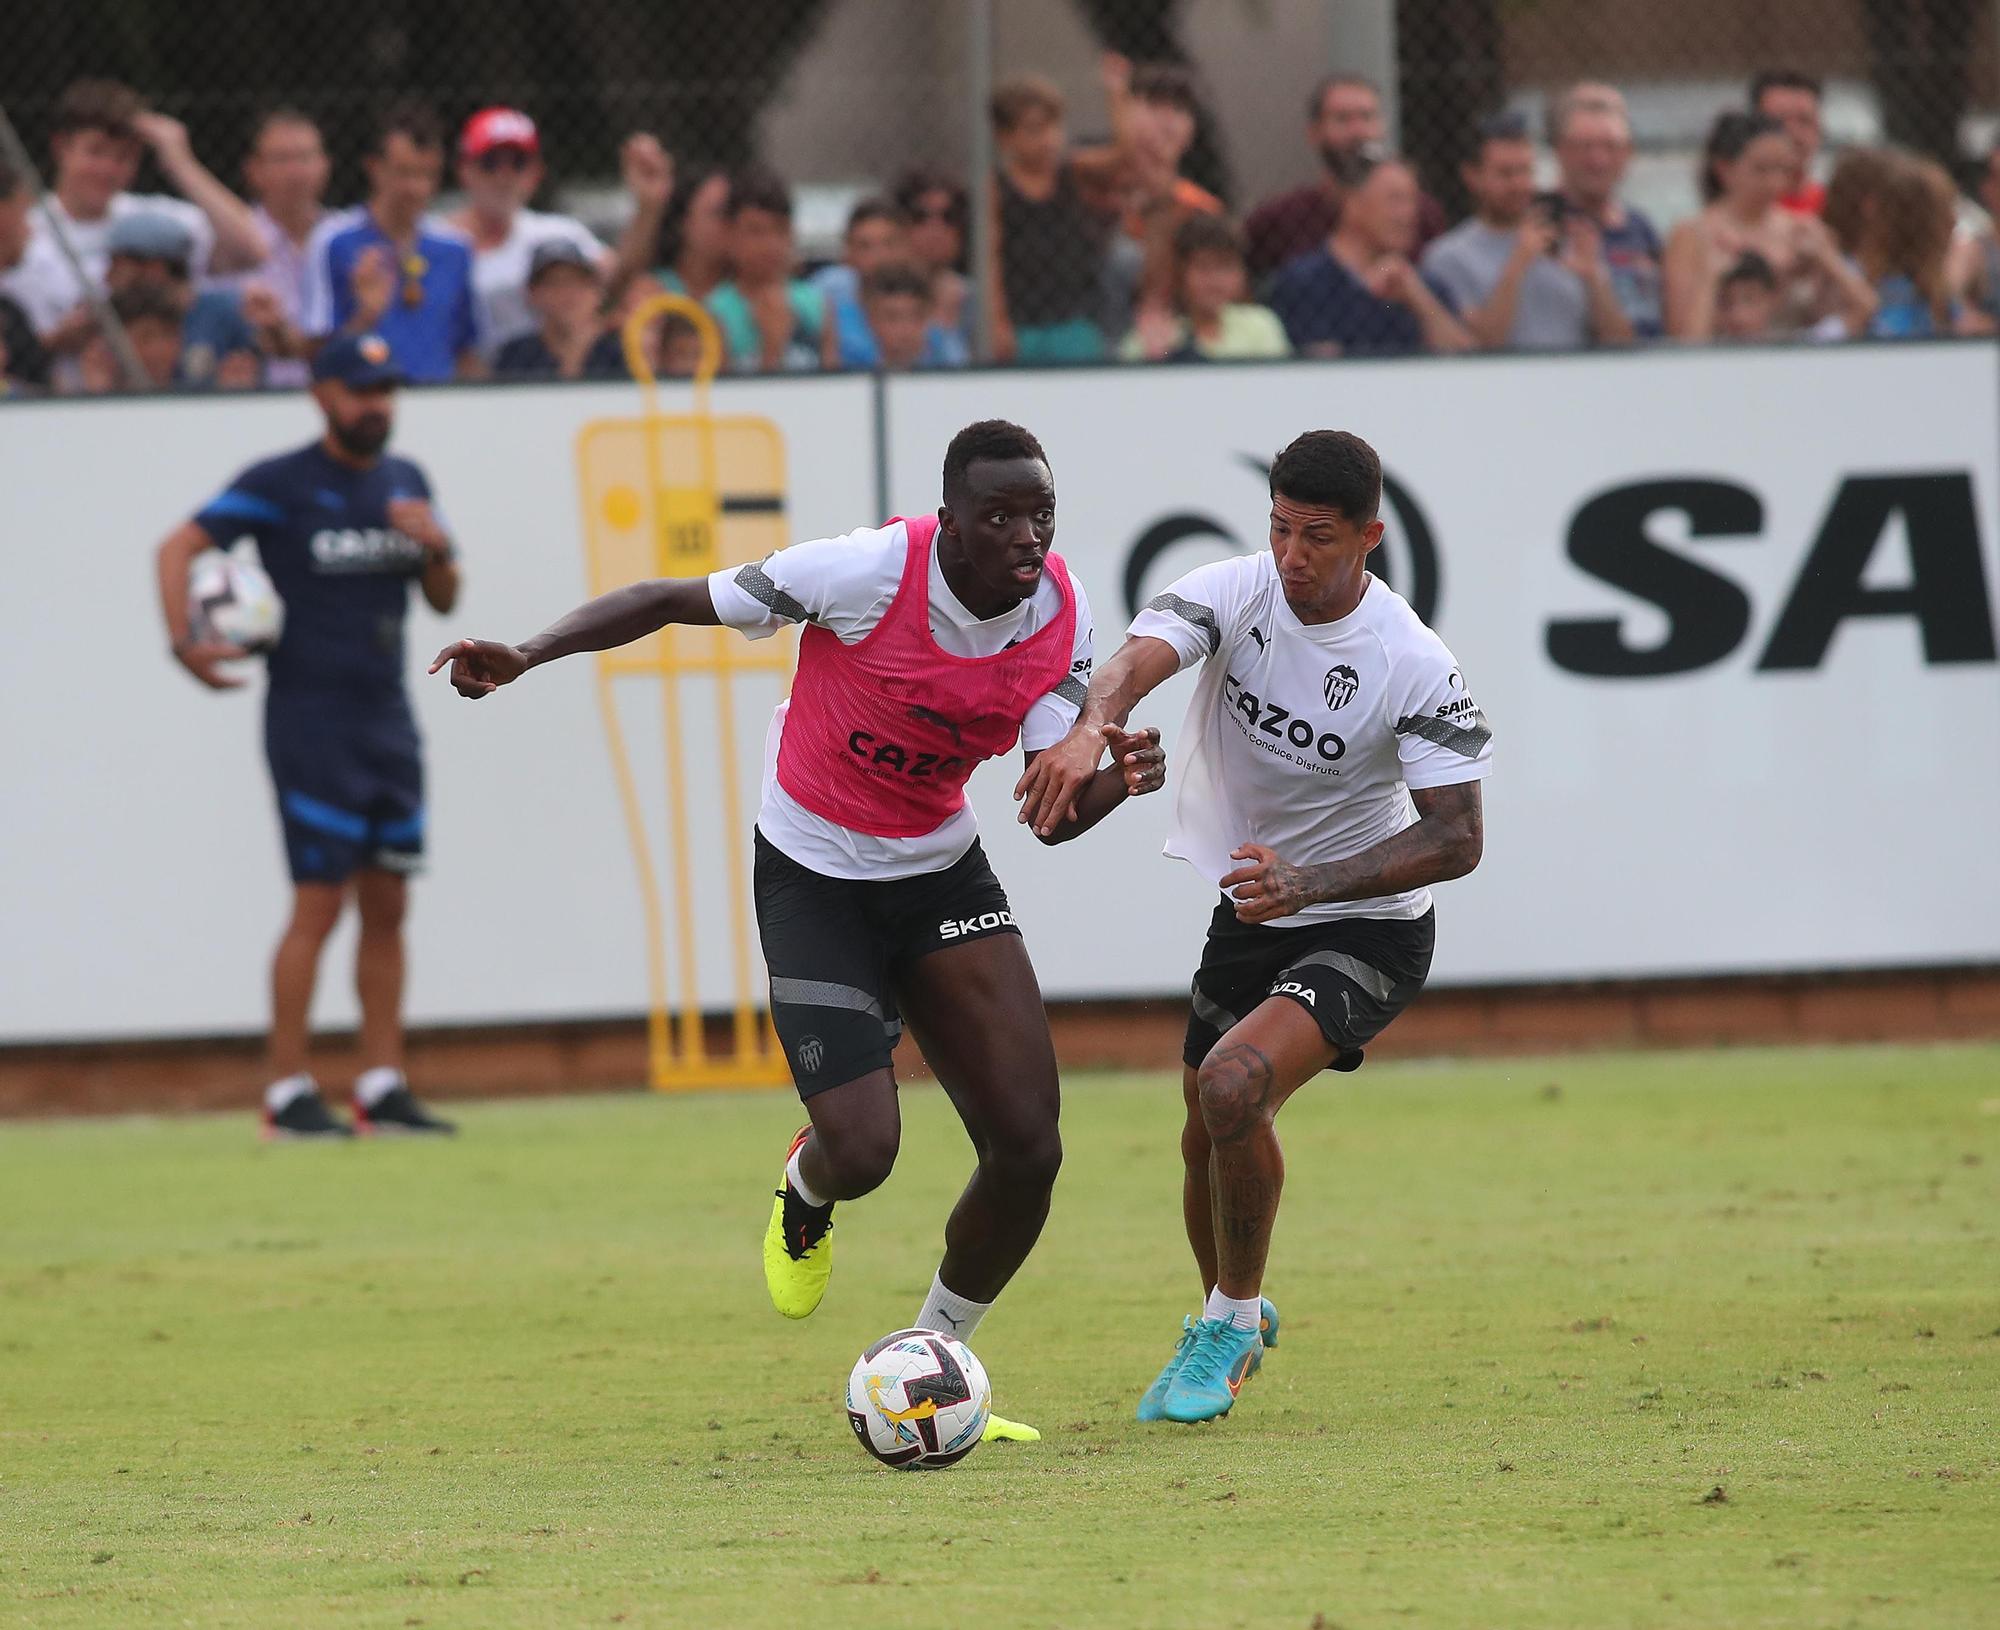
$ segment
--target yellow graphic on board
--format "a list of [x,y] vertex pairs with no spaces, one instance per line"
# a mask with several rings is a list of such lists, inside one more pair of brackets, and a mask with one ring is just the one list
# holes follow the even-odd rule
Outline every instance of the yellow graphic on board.
[[[791,633],[753,643],[728,629],[671,627],[596,658],[597,683],[616,776],[642,888],[648,962],[650,1078],[657,1089],[784,1084],[790,1079],[755,972],[736,689],[747,676],[761,676],[773,699],[786,688],[796,656]],[[762,558],[786,543],[784,443],[769,419],[711,414],[708,387],[722,356],[721,339],[706,309],[684,297],[664,293],[635,310],[622,331],[627,359],[645,402],[639,418],[593,420],[577,436],[579,494],[592,596],[654,577],[689,577]],[[696,858],[689,811],[690,777],[683,712],[690,683],[715,712],[717,747],[714,763],[695,766],[695,796],[719,806],[721,853],[699,857],[704,878],[721,869],[727,904],[723,922],[697,921]],[[666,826],[663,845],[650,833],[618,708],[619,681],[654,681],[664,739]],[[702,340],[690,414],[662,413],[646,331],[665,314],[687,319]],[[698,951],[726,927],[733,995],[723,1036],[710,1036],[700,1000]],[[670,955],[665,904],[674,918]]]

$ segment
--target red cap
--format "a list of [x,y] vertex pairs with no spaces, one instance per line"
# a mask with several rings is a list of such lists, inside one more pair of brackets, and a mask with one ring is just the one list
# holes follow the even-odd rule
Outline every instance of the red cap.
[[534,121],[525,113],[513,108],[491,107],[478,112],[468,120],[460,135],[459,150],[462,156],[475,159],[497,148],[517,148],[539,156],[539,135]]

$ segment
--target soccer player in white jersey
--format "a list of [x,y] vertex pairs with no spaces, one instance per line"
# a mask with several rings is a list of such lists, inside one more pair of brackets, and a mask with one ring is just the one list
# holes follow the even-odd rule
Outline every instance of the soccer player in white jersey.
[[[1031,433],[1001,420],[965,428],[945,453],[942,507],[930,514],[778,551],[761,562],[694,579],[639,582],[590,601],[520,646],[463,639],[438,655],[460,693],[477,699],[557,656],[626,644],[669,624],[733,626],[755,639],[803,622],[798,680],[773,724],[757,830],[754,893],[778,1033],[811,1121],[789,1148],[763,1248],[768,1288],[779,1312],[800,1319],[818,1307],[830,1274],[834,1203],[866,1195],[889,1176],[901,1131],[891,1051],[906,1016],[975,1145],[977,1168],[946,1224],[944,1258],[914,1325],[967,1339],[1032,1248],[1044,1224],[1061,1155],[1056,1066],[1040,992],[1006,895],[985,857],[963,786],[977,764],[1022,743],[1028,763],[1070,729],[1084,696],[1093,651],[1088,603],[1052,547],[1056,496],[1045,453]],[[1100,733],[1114,762],[1076,784],[1075,820],[1041,836],[1053,843],[1085,831],[1131,795],[1157,790],[1165,776],[1157,730]],[[988,1436],[1038,1436],[996,1416]]]
[[1018,786],[1023,820],[1044,837],[1061,830],[1095,771],[1106,729],[1179,669],[1201,666],[1181,745],[1168,855],[1185,860],[1223,890],[1192,985],[1192,1009],[1184,1050],[1183,1217],[1206,1299],[1139,1407],[1140,1420],[1200,1421],[1224,1415],[1276,1336],[1277,1314],[1261,1290],[1285,1169],[1273,1121],[1290,1095],[1321,1070],[1358,1068],[1365,1047],[1423,988],[1434,940],[1430,885],[1470,873],[1483,851],[1481,786],[1490,764],[1490,731],[1447,647],[1366,564],[1382,535],[1380,462],[1370,445],[1348,432],[1313,431],[1296,438],[1271,467],[1270,550],[1196,568],[1149,603],[1115,656],[1097,670],[1072,733],[1028,766]]

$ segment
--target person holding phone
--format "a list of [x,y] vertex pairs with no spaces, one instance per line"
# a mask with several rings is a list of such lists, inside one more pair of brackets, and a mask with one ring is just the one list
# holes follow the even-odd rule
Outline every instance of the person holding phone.
[[1483,349],[1575,349],[1632,342],[1635,330],[1614,289],[1599,227],[1557,194],[1536,194],[1535,148],[1525,122],[1504,114],[1480,124],[1473,156],[1460,171],[1477,209],[1475,215],[1431,244],[1421,259],[1423,275],[1446,295],[1477,346]]

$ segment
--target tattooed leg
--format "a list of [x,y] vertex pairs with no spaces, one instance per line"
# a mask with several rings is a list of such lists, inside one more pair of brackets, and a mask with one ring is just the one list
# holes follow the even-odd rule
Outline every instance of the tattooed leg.
[[1284,1177],[1283,1157],[1274,1129],[1275,1114],[1296,1089],[1330,1063],[1334,1052],[1307,1010],[1286,997],[1266,1000],[1222,1038],[1196,1073],[1196,1098],[1211,1147],[1209,1182],[1218,1285],[1225,1296],[1247,1298],[1259,1295]]

